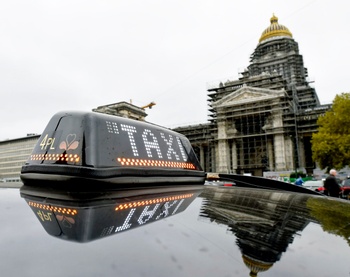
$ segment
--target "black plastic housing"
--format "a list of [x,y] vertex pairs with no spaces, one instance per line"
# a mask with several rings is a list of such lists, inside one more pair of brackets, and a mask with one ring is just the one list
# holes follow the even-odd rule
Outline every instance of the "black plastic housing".
[[121,117],[91,112],[60,112],[53,116],[38,141],[31,155],[21,171],[21,178],[25,185],[35,181],[36,185],[40,180],[46,181],[67,182],[72,181],[77,185],[81,180],[85,185],[87,181],[117,184],[195,183],[199,184],[204,182],[206,174],[202,169],[188,139],[183,135],[162,127],[141,121],[133,120]]

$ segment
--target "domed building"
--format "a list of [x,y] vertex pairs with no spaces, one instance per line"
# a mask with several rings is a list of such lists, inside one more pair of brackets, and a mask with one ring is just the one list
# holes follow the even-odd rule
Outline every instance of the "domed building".
[[262,176],[267,172],[281,172],[287,174],[298,169],[311,174],[316,164],[312,161],[311,144],[311,136],[317,129],[317,118],[329,109],[331,105],[320,105],[315,89],[309,85],[307,68],[304,67],[303,57],[299,52],[299,47],[290,30],[278,22],[278,18],[274,14],[270,20],[270,25],[262,32],[257,45],[250,58],[250,64],[241,74],[238,80],[230,80],[218,83],[208,88],[210,121],[202,125],[181,127],[174,129],[187,136],[196,150],[204,170],[208,172],[247,174]]
[[283,36],[292,38],[292,33],[284,26],[278,23],[278,19],[274,14],[270,20],[271,24],[271,25],[265,29],[260,38],[259,42],[265,41],[266,40],[270,38],[281,37]]

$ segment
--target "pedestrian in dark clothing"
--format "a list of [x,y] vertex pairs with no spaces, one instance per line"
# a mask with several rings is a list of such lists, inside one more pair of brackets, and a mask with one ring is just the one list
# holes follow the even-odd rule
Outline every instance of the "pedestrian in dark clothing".
[[325,194],[330,196],[339,198],[339,195],[341,191],[340,187],[336,179],[336,175],[337,173],[335,169],[331,169],[329,173],[329,175],[324,182]]

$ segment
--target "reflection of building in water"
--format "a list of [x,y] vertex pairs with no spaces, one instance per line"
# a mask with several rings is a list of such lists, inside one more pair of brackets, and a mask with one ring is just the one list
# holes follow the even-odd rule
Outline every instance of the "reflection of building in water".
[[309,211],[306,206],[307,196],[293,193],[265,191],[251,189],[219,188],[206,187],[200,196],[206,199],[202,207],[201,214],[201,218],[207,218],[212,222],[227,225],[229,231],[235,234],[236,238],[236,243],[239,247],[242,253],[242,257],[245,264],[251,271],[249,276],[257,276],[258,272],[265,271],[272,267],[275,262],[279,261],[283,252],[285,252],[289,244],[293,242],[294,237],[297,233],[305,228],[312,219],[309,215]]

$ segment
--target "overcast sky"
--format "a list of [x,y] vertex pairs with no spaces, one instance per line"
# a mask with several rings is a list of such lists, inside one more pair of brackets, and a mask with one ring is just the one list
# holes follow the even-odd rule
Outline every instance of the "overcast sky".
[[337,93],[350,92],[349,63],[350,40],[349,36],[350,18],[346,0],[295,0],[291,1],[271,0],[138,0],[84,1],[76,0],[11,0],[0,3],[0,80],[1,98],[0,121],[0,140],[22,137],[29,133],[41,134],[52,115],[59,111],[68,110],[90,111],[97,106],[131,100],[134,105],[142,106],[154,101],[157,105],[147,111],[148,121],[168,127],[173,127],[207,122],[207,86],[212,83],[238,78],[238,73],[249,65],[249,57],[253,52],[264,29],[268,27],[273,13],[279,18],[279,23],[288,27],[297,42],[306,67],[322,104],[331,103]]

